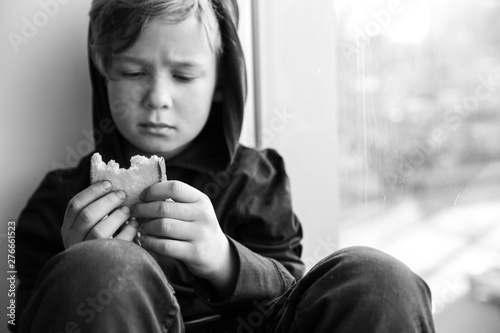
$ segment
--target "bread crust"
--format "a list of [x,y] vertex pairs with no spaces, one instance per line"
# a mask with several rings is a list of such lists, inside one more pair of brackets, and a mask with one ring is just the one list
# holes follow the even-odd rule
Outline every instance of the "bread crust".
[[165,162],[163,157],[160,157],[160,161],[158,161],[159,182],[167,181],[166,172],[166,167]]
[[98,153],[94,153],[91,158],[90,180],[91,184],[106,180],[112,182],[112,191],[123,191],[127,194],[127,198],[123,205],[130,206],[140,201],[139,196],[140,192],[146,188],[156,183],[167,181],[165,161],[163,157],[153,156],[149,158],[138,155],[131,157],[131,167],[128,169],[120,168],[119,164],[112,160],[107,163],[102,162],[102,156]]

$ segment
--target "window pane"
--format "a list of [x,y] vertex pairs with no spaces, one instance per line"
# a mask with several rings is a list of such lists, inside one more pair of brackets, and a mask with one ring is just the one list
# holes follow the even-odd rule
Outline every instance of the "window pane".
[[462,288],[454,294],[457,298],[468,290],[467,276],[485,270],[499,262],[500,234],[500,129],[500,19],[500,3],[496,1],[476,0],[404,1],[336,0],[336,16],[338,23],[339,45],[340,136],[341,144],[340,169],[342,212],[340,232],[340,245],[363,244],[379,248],[401,259],[429,282],[433,290],[435,311],[441,311],[452,299],[439,297],[450,283],[458,283]]

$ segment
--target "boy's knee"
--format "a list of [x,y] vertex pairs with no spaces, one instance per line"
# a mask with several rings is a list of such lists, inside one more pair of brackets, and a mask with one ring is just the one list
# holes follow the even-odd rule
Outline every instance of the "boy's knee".
[[134,243],[127,241],[116,239],[105,239],[107,240],[99,239],[97,240],[85,241],[72,246],[60,254],[64,260],[77,265],[116,265],[126,263],[130,264],[134,262],[139,263],[143,261],[145,256],[149,256],[146,251]]
[[345,328],[360,327],[358,331],[367,331],[400,332],[407,328],[411,331],[431,332],[430,295],[427,285],[403,263],[389,255],[375,249],[364,247],[349,247],[336,252],[326,257],[310,270],[303,279],[299,281],[291,296],[294,301],[296,308],[290,306],[288,311],[293,314],[296,331],[322,331],[317,327],[330,328],[334,327],[341,331]]
[[82,242],[72,246],[54,258],[49,264],[64,281],[75,279],[79,280],[86,279],[88,283],[108,283],[111,278],[120,279],[124,276],[132,277],[137,274],[133,272],[143,272],[149,269],[158,270],[157,265],[154,259],[143,249],[137,245],[131,242],[120,240],[94,240]]
[[357,246],[353,247],[349,247],[341,250],[333,254],[328,258],[332,259],[333,263],[349,270],[353,273],[368,276],[372,279],[385,281],[389,280],[410,279],[417,277],[406,265],[399,260],[379,250],[373,248],[361,246]]
[[322,277],[332,281],[345,282],[346,286],[350,286],[360,295],[372,295],[379,294],[387,296],[389,294],[398,295],[402,297],[414,295],[418,293],[424,298],[430,299],[430,292],[427,284],[404,264],[397,259],[383,252],[372,248],[359,246],[342,249],[328,256],[321,261],[312,269],[310,273],[315,274],[317,279],[321,275]]
[[[46,323],[50,316],[43,316],[38,313],[57,313],[57,325],[70,321],[77,323],[82,327],[106,325],[119,319],[118,325],[124,325],[123,321],[129,311],[141,315],[148,325],[157,325],[161,320],[148,320],[148,318],[160,318],[176,323],[180,321],[180,310],[172,289],[160,267],[149,253],[137,245],[127,241],[112,239],[114,240],[95,240],[83,242],[72,246],[51,259],[45,266],[40,275],[37,286],[25,311],[23,318],[25,325],[36,327],[52,327],[52,323]],[[160,331],[158,328],[146,331]]]
[[395,277],[403,277],[409,275],[413,275],[409,268],[400,261],[393,257],[383,252],[373,248],[361,246],[356,246],[343,249],[336,254],[331,255],[333,258],[337,258],[338,265],[345,267],[357,273],[369,276],[373,279],[384,279]]

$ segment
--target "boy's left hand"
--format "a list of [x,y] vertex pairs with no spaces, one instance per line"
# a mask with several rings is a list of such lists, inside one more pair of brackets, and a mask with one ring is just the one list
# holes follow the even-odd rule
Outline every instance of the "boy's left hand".
[[[176,181],[167,181],[152,185],[144,190],[141,195],[142,202],[132,207],[132,216],[150,220],[142,225],[140,229],[142,234],[141,241],[143,247],[152,252],[178,259],[184,262],[193,274],[210,281],[222,295],[227,294],[227,288],[235,281],[236,259],[228,240],[220,227],[210,199],[202,192],[182,182]],[[170,198],[174,201],[165,201]]]

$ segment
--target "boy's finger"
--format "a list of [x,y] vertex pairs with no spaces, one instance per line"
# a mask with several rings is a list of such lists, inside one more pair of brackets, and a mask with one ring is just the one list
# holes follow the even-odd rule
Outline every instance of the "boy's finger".
[[68,204],[65,212],[64,223],[63,228],[69,229],[72,228],[78,216],[83,209],[93,202],[109,193],[112,187],[112,183],[108,181],[104,181],[90,186],[73,197]]
[[[78,216],[77,219],[79,225],[94,225],[101,220],[107,215],[120,206],[126,199],[126,194],[122,191],[118,191],[106,195],[93,202],[83,209]],[[79,227],[77,224],[75,227]]]
[[139,225],[138,225],[137,221],[133,220],[131,222],[124,226],[124,227],[120,232],[115,238],[129,241],[133,241],[137,234]]
[[[122,205],[125,199],[125,196],[120,196],[118,191],[106,195],[90,204],[82,210],[76,219],[70,232],[76,235],[82,241],[86,238],[91,230],[106,217],[106,219],[109,218],[114,210]],[[93,237],[103,238],[105,235],[90,235]]]
[[196,211],[192,208],[190,204],[181,203],[169,201],[153,201],[155,202],[142,203],[138,203],[131,207],[131,214],[135,217],[141,219],[157,219],[166,218],[179,220],[188,222],[196,220]]
[[155,237],[149,236],[142,234],[140,241],[143,248],[149,251],[153,252],[157,254],[174,258],[180,260],[184,260],[188,259],[190,255],[193,251],[193,246],[191,243],[182,241],[166,239],[159,239]]
[[171,239],[181,240],[188,241],[193,239],[196,235],[196,228],[195,224],[177,220],[173,219],[163,218],[165,219],[158,219],[142,224],[141,228],[141,232],[145,234],[160,237],[165,237]]
[[143,190],[140,196],[141,202],[149,202],[153,201],[171,199],[177,202],[188,203],[192,203],[196,202],[201,199],[202,193],[195,188],[190,186],[185,183],[178,181],[166,181],[164,182],[156,183]]
[[123,207],[115,210],[108,216],[95,225],[93,228],[91,228],[87,235],[86,240],[97,239],[105,239],[109,238],[129,219],[130,213],[128,207]]

